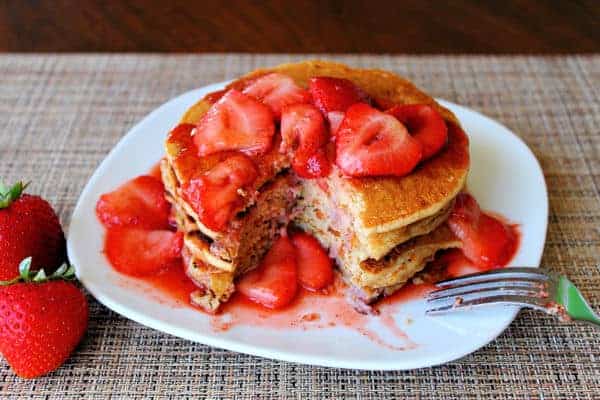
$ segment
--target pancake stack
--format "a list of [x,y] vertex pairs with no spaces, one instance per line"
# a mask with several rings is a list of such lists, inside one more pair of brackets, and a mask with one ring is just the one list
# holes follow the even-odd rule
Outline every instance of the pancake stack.
[[[329,252],[345,279],[354,289],[355,297],[363,303],[368,303],[401,287],[440,250],[460,246],[460,242],[445,225],[456,196],[463,189],[469,166],[468,140],[454,115],[406,80],[386,71],[352,69],[341,64],[319,61],[283,65],[266,70],[258,70],[233,82],[228,88],[241,89],[249,81],[270,72],[277,72],[290,76],[299,85],[306,87],[308,80],[316,75],[349,79],[380,104],[428,104],[442,115],[448,127],[448,143],[436,156],[422,163],[406,177],[347,178],[336,166],[328,177],[315,179],[301,179],[294,174],[286,157],[278,152],[279,142],[267,154],[253,160],[258,165],[259,177],[244,195],[244,201],[225,230],[216,232],[205,226],[180,194],[180,187],[195,176],[209,170],[227,155],[219,153],[200,158],[196,153],[190,130],[174,129],[165,142],[166,156],[161,165],[167,200],[173,204],[173,217],[179,230],[185,232],[184,253],[187,273],[200,288],[192,296],[193,302],[208,311],[214,311],[234,293],[236,277],[254,268],[284,228],[292,224],[314,235]],[[210,94],[189,109],[181,120],[185,124],[196,124],[214,101],[215,95]]]
[[449,129],[449,141],[445,149],[435,157],[425,163],[409,175],[401,178],[375,178],[349,179],[338,171],[325,179],[303,181],[296,222],[301,228],[312,233],[330,252],[348,282],[357,289],[356,294],[360,300],[369,303],[383,295],[389,295],[404,284],[430,261],[439,250],[460,247],[461,243],[450,230],[445,223],[452,209],[455,198],[464,186],[468,165],[468,143],[459,128]]

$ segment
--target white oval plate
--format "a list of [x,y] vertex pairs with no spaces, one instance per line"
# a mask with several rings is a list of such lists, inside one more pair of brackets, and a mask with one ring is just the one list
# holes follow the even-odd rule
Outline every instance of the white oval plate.
[[[163,156],[163,142],[167,132],[173,127],[188,108],[205,94],[223,88],[221,83],[188,92],[160,106],[132,128],[110,153],[97,169],[84,189],[73,213],[68,238],[68,251],[71,262],[76,266],[78,278],[98,301],[120,314],[149,327],[189,340],[238,352],[287,361],[324,366],[372,370],[403,370],[437,365],[462,357],[482,347],[497,337],[514,319],[518,311],[516,307],[496,307],[440,317],[425,317],[423,301],[413,301],[402,308],[401,314],[395,316],[402,329],[418,346],[412,350],[392,351],[373,342],[354,331],[341,327],[311,330],[280,330],[260,327],[238,326],[224,332],[211,331],[209,317],[188,307],[174,308],[138,281],[119,274],[110,267],[102,252],[104,229],[95,216],[95,204],[101,194],[112,190],[127,180],[148,171]],[[538,267],[545,242],[548,213],[547,191],[541,169],[533,154],[519,138],[505,127],[479,113],[446,101],[440,102],[456,114],[470,138],[472,165],[467,186],[484,208],[500,213],[521,226],[522,240],[519,251],[511,264]],[[402,323],[411,317],[412,323]]]

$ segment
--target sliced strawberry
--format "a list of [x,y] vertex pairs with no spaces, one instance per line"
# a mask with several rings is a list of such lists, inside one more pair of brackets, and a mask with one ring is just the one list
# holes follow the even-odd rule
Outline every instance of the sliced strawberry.
[[314,103],[324,115],[328,115],[329,112],[336,111],[344,112],[352,105],[356,103],[368,103],[369,99],[368,95],[348,79],[328,77],[316,77],[309,80],[309,91],[312,97]]
[[336,133],[340,126],[344,118],[345,114],[344,112],[340,111],[334,111],[327,113],[327,118],[329,123],[331,136],[334,141],[335,137]]
[[333,282],[333,264],[327,253],[316,239],[311,235],[304,233],[298,233],[293,235],[291,239],[297,251],[298,282],[305,288],[309,290],[319,290],[324,288]]
[[454,208],[448,220],[448,225],[456,236],[460,238],[463,244],[462,250],[466,257],[479,267],[490,268],[505,265],[511,258],[516,247],[516,238],[510,227],[498,220],[482,212],[476,200],[469,194],[461,193],[457,198]]
[[164,197],[164,187],[161,180],[151,176],[143,175],[129,181],[113,191],[102,195],[96,205],[96,213],[101,222],[107,227],[132,225],[152,229],[167,228],[170,206]]
[[276,309],[284,307],[290,303],[295,297],[297,290],[297,278],[296,249],[288,238],[281,236],[273,245],[262,261],[258,268],[250,272],[243,276],[237,285],[238,290],[245,296],[251,300],[262,305],[267,308]]
[[147,175],[148,175],[157,179],[161,181],[162,183],[162,177],[160,165],[161,164],[160,161],[154,165],[148,172]]
[[243,199],[240,194],[240,190],[252,184],[258,175],[258,171],[250,158],[240,153],[226,159],[201,176],[183,184],[181,189],[183,196],[198,215],[203,224],[212,230],[219,231],[223,230],[231,219],[237,208],[242,205]]
[[291,77],[277,73],[271,73],[258,78],[244,89],[243,93],[253,97],[262,102],[270,107],[276,117],[279,118],[284,107],[295,104],[310,102],[310,94],[304,89],[298,86]]
[[158,273],[180,257],[183,244],[183,233],[166,230],[149,230],[132,227],[120,227],[107,229],[104,251],[112,266],[121,273],[134,276],[145,276]]
[[218,91],[212,92],[208,94],[204,97],[204,100],[212,104],[216,103],[219,100],[227,93],[228,89],[223,89]]
[[327,143],[327,136],[323,117],[317,108],[309,104],[299,104],[287,107],[283,111],[281,125],[282,142],[280,150],[283,152],[288,152],[307,151],[312,152],[323,146]]
[[442,117],[435,109],[430,106],[422,104],[413,104],[409,105],[398,105],[386,111],[395,116],[399,121],[403,123],[411,135],[420,142],[423,148],[423,160],[430,158],[438,152],[447,142],[448,132],[446,124]]
[[393,107],[397,105],[396,104],[390,100],[383,98],[374,98],[372,102],[374,107],[382,111],[388,110]]
[[331,163],[326,154],[325,149],[319,149],[319,150],[307,158],[299,157],[293,160],[292,165],[295,172],[300,176],[307,179],[310,179],[328,176],[331,171]]
[[336,163],[346,175],[357,176],[372,176],[393,175],[402,176],[411,172],[421,159],[421,144],[410,136],[405,128],[397,119],[390,115],[377,110],[365,104],[360,103],[352,106],[346,111],[346,115],[336,134]]
[[199,157],[222,151],[231,150],[238,150],[251,155],[260,155],[265,153],[271,148],[273,135],[275,131],[275,127],[272,113],[268,107],[253,98],[232,89],[217,101],[206,113],[201,119],[196,128],[192,133],[194,142],[197,148]]
[[313,178],[327,176],[330,171],[330,163],[326,156],[324,148],[328,141],[328,138],[322,114],[313,106],[309,104],[298,104],[284,108],[282,115],[281,126],[282,141],[280,149],[281,153],[289,153],[292,158],[292,166],[295,172],[300,176],[306,178]]

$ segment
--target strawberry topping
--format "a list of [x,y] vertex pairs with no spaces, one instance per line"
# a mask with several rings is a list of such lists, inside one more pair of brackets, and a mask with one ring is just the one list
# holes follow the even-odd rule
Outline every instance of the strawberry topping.
[[448,220],[448,225],[456,236],[460,238],[463,244],[462,250],[466,257],[479,267],[490,268],[505,265],[513,255],[516,248],[517,239],[510,227],[497,219],[483,213],[475,199],[470,194],[460,193],[457,197],[455,206]]
[[329,123],[330,131],[331,136],[333,141],[335,138],[335,136],[344,118],[345,114],[344,112],[340,111],[333,111],[328,113],[327,114],[327,118]]
[[282,74],[276,73],[271,73],[258,78],[247,86],[242,93],[257,99],[270,107],[276,118],[280,118],[283,108],[290,105],[301,103],[306,103],[310,102],[310,94],[296,84],[292,78]]
[[102,195],[96,205],[96,213],[101,222],[107,227],[134,225],[150,229],[168,228],[167,221],[170,210],[170,206],[164,197],[164,187],[161,180],[151,176],[143,175],[129,181],[113,191]]
[[204,97],[204,100],[212,104],[216,103],[219,100],[226,94],[229,89],[226,88],[218,91],[212,92],[208,94]]
[[298,281],[305,289],[312,290],[319,290],[325,288],[333,282],[333,264],[327,253],[316,239],[311,235],[304,233],[298,233],[293,235],[291,239],[297,251]]
[[360,103],[349,107],[336,135],[336,163],[346,175],[357,176],[374,176],[391,175],[402,176],[411,172],[421,159],[422,149],[420,143],[408,134],[407,130],[397,119],[390,115],[377,110],[365,104]]
[[310,179],[328,176],[331,170],[331,163],[326,154],[325,149],[319,149],[319,150],[307,158],[306,159],[302,158],[295,159],[292,164],[294,170],[298,175],[308,179]]
[[251,155],[260,155],[265,153],[271,148],[273,135],[275,131],[273,115],[269,108],[255,99],[232,89],[217,101],[200,120],[195,131],[192,131],[193,139],[198,151],[199,157],[222,151],[231,150],[238,150]]
[[422,104],[414,104],[410,105],[398,105],[386,111],[395,116],[399,121],[403,123],[413,137],[420,142],[423,148],[423,160],[430,158],[438,152],[447,143],[448,132],[446,124],[442,117],[435,109],[430,106]]
[[226,159],[201,176],[184,183],[181,188],[183,197],[187,200],[197,214],[204,225],[213,230],[220,231],[225,228],[238,208],[243,204],[242,189],[252,184],[258,175],[258,171],[250,158],[240,153]]
[[166,230],[149,230],[132,227],[107,229],[104,251],[112,266],[121,273],[133,276],[145,276],[158,273],[180,258],[183,244],[183,233]]
[[258,268],[248,273],[242,277],[237,285],[238,290],[245,296],[251,300],[268,308],[277,309],[284,307],[290,303],[295,297],[297,290],[297,277],[296,250],[288,237],[281,236],[274,244],[262,261]]
[[281,153],[289,153],[292,158],[292,166],[295,172],[300,176],[306,178],[313,178],[327,176],[330,171],[330,164],[326,156],[324,147],[327,143],[328,139],[323,117],[319,110],[309,104],[297,104],[283,109],[281,124],[282,143],[280,149]]
[[154,165],[147,174],[148,175],[162,181],[162,175],[160,166],[161,162],[160,161]]
[[376,108],[383,111],[388,110],[393,107],[397,105],[395,103],[388,99],[382,98],[374,98],[372,104]]
[[309,90],[314,103],[325,116],[330,112],[335,111],[345,112],[350,106],[356,103],[368,103],[369,99],[368,95],[348,79],[328,77],[316,77],[309,80]]

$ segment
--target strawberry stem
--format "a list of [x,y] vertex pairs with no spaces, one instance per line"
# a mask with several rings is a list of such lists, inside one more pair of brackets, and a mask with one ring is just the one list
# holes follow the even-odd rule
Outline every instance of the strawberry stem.
[[0,281],[0,286],[9,286],[13,284],[18,283],[21,279],[21,277],[19,275],[11,280],[4,281]]
[[41,283],[53,280],[75,280],[75,271],[73,266],[66,263],[62,264],[58,269],[48,276],[43,269],[36,271],[31,271],[31,257],[27,257],[19,264],[19,276],[7,281],[0,281],[0,286],[8,286],[20,282],[28,282]]
[[7,208],[9,205],[20,197],[22,193],[29,184],[30,183],[24,183],[20,181],[10,186],[12,187],[7,187],[0,182],[0,209]]

